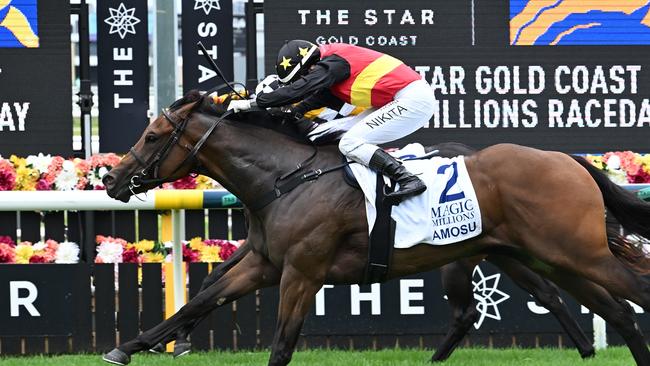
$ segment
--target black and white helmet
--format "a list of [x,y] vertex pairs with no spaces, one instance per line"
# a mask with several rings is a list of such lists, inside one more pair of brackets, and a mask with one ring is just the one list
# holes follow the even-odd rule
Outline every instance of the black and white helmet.
[[308,69],[320,59],[320,53],[318,47],[314,44],[308,41],[302,40],[292,40],[285,43],[281,48],[278,54],[276,65],[277,74],[281,83],[286,84],[293,82],[300,76],[305,74]]

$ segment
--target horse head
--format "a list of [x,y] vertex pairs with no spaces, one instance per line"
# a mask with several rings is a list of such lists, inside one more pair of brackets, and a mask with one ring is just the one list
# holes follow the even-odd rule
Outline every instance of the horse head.
[[202,107],[208,98],[204,98],[194,90],[173,104],[148,125],[139,139],[116,167],[103,177],[103,182],[110,197],[123,201],[128,203],[130,196],[147,191],[164,183],[174,181],[196,171],[199,163],[196,156],[198,150],[194,151],[196,137],[205,132],[204,123],[192,123],[193,119],[199,118],[200,114],[194,112]]

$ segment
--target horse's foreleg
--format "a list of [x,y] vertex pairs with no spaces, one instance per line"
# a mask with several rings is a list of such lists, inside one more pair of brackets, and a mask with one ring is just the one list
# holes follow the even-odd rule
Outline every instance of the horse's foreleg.
[[[165,345],[170,342],[176,340],[174,348],[174,357],[180,357],[190,352],[191,348],[191,344],[189,338],[190,334],[202,320],[210,314],[206,314],[188,323],[175,334],[170,335],[164,340],[156,345],[152,350],[154,352],[164,352]],[[246,242],[241,247],[236,250],[227,260],[218,266],[205,277],[200,288],[199,293],[208,288],[219,280],[227,272],[243,259],[250,249]]]
[[475,264],[465,260],[460,260],[446,265],[440,268],[443,289],[448,299],[449,304],[452,309],[452,317],[449,330],[444,339],[436,350],[432,358],[432,362],[442,361],[446,360],[453,352],[460,342],[469,331],[472,325],[477,319],[479,314],[475,306],[472,287],[472,275]]
[[489,255],[488,260],[496,265],[514,281],[517,285],[531,294],[538,302],[552,313],[577,347],[580,354],[583,358],[593,357],[595,353],[593,346],[576,321],[571,316],[566,305],[560,296],[558,289],[552,284],[541,277],[537,274],[520,263],[510,258],[496,255]]
[[103,357],[105,361],[117,364],[125,365],[130,362],[130,357],[133,353],[148,349],[172,335],[188,323],[207,314],[215,308],[229,303],[255,290],[276,284],[279,279],[279,271],[260,255],[250,251],[241,261],[216,282],[193,298],[189,303],[184,306],[174,315],[153,328],[144,332],[134,339],[121,345]]
[[287,365],[291,360],[299,335],[305,317],[313,304],[315,295],[323,285],[324,279],[314,279],[315,276],[306,274],[290,265],[285,265],[280,283],[280,298],[277,323],[272,346],[272,352],[269,361],[269,365]]

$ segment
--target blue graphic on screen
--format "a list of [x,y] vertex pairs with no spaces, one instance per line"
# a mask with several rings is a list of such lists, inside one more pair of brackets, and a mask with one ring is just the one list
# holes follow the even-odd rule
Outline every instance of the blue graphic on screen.
[[510,44],[519,46],[546,45],[650,45],[650,0],[603,0],[595,1],[573,0],[510,0]]
[[37,8],[37,0],[0,0],[0,48],[35,48],[39,47],[38,23]]

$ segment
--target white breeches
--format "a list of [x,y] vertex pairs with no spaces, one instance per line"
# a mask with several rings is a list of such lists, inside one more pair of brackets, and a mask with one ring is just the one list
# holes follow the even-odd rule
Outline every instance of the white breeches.
[[335,131],[347,130],[340,140],[339,147],[340,151],[347,157],[366,166],[374,153],[378,148],[377,144],[387,143],[404,137],[414,132],[425,125],[433,115],[435,96],[430,86],[424,80],[417,80],[406,86],[396,94],[393,101],[378,109],[369,109],[358,115],[335,120],[322,124],[309,134],[312,140]]

